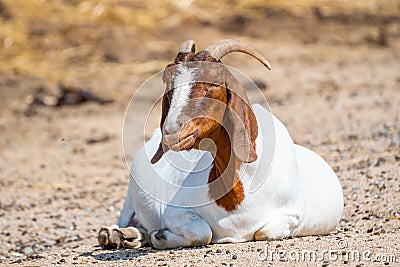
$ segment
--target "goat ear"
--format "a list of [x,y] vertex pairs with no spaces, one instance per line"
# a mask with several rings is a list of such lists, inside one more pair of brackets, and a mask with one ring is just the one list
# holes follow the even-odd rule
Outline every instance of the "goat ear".
[[[160,127],[161,131],[162,131],[164,123],[166,119],[170,106],[169,100],[167,96],[168,92],[165,92],[163,96],[162,105],[162,114],[160,123]],[[151,160],[151,163],[154,164],[160,160],[164,153],[165,153],[169,150],[168,149],[165,145],[164,147],[163,144],[162,137],[158,148],[155,154]],[[167,89],[168,91],[168,86]]]
[[161,141],[158,148],[156,152],[151,160],[151,164],[154,164],[158,162],[166,151],[167,151],[167,148],[164,152],[164,148],[162,144],[162,141]]
[[255,141],[258,134],[258,127],[256,118],[250,104],[245,90],[239,81],[231,74],[226,81],[225,84],[228,94],[228,114],[232,127],[230,130],[232,147],[235,154],[242,162],[248,162],[246,163],[254,162],[257,158]]

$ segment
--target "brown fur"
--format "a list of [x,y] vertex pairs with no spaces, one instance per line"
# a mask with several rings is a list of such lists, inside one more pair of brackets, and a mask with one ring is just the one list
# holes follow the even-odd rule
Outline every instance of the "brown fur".
[[217,152],[214,161],[214,165],[212,169],[208,180],[209,186],[209,196],[214,199],[218,205],[228,211],[232,211],[236,209],[244,199],[244,192],[242,184],[238,176],[237,171],[241,164],[240,160],[238,160],[231,149],[231,143],[228,134],[224,128],[220,127],[209,137],[213,140],[217,147]]

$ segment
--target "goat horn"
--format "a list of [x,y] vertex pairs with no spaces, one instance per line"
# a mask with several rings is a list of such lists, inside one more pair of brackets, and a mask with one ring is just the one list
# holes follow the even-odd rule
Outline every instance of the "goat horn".
[[195,51],[195,42],[192,40],[188,40],[184,42],[180,45],[179,52],[184,53],[194,53]]
[[261,54],[252,47],[240,41],[236,40],[228,39],[217,41],[210,44],[205,50],[210,53],[210,55],[218,61],[224,56],[232,52],[242,52],[247,54],[255,58],[259,61],[266,67],[271,70],[271,65]]

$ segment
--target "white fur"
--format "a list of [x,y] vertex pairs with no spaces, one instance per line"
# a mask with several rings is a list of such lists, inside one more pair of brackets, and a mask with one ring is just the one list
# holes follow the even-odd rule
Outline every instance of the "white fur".
[[[119,219],[119,227],[126,227],[134,211],[136,217],[149,232],[165,228],[164,233],[167,240],[157,240],[154,231],[150,237],[152,245],[157,248],[168,248],[206,244],[212,239],[213,243],[240,242],[254,240],[278,239],[290,236],[325,234],[335,229],[343,213],[343,198],[342,191],[338,178],[326,162],[315,153],[294,143],[284,125],[275,117],[259,105],[253,105],[258,124],[259,135],[256,141],[258,159],[252,163],[242,165],[239,171],[246,197],[236,210],[229,212],[218,206],[208,195],[207,190],[189,191],[179,187],[180,185],[191,186],[202,186],[206,188],[211,165],[212,158],[209,152],[202,152],[199,160],[199,151],[194,150],[181,152],[168,151],[154,166],[149,161],[156,151],[161,138],[160,129],[156,130],[152,137],[139,152],[132,164],[131,173],[133,177],[130,183],[127,197]],[[275,134],[275,149],[271,169],[267,169],[272,156],[263,152],[271,150],[271,144],[267,143],[267,132]],[[193,163],[190,159],[195,159],[206,167],[200,172],[191,172]],[[252,190],[252,181],[267,174],[266,179],[256,190]],[[178,170],[174,167],[174,159],[187,166],[186,171]],[[274,129],[270,128],[265,121],[268,117],[273,119]],[[191,207],[192,200],[210,204]],[[153,198],[154,194],[163,198],[163,203]],[[182,161],[182,153],[187,162]],[[169,185],[175,184],[176,188]]]
[[179,63],[177,67],[178,73],[175,78],[173,83],[174,85],[174,89],[169,110],[164,127],[170,133],[179,130],[180,126],[177,123],[177,118],[181,112],[182,108],[187,104],[190,95],[191,89],[194,83],[194,76],[195,68],[189,68],[186,66]]

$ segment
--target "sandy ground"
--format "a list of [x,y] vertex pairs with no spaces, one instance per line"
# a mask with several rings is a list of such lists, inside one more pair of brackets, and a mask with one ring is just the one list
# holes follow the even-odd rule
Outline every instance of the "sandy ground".
[[[360,20],[350,23],[343,18],[325,19],[314,17],[306,19],[276,16],[251,20],[235,17],[228,21],[219,21],[217,27],[206,22],[169,26],[141,42],[120,29],[103,42],[96,43],[93,49],[102,56],[94,65],[76,64],[65,71],[69,83],[113,102],[108,104],[89,102],[76,105],[55,107],[31,103],[33,98],[55,100],[59,91],[59,85],[41,77],[21,72],[2,72],[0,79],[0,265],[19,264],[30,266],[58,265],[163,266],[233,266],[310,265],[329,266],[349,263],[354,266],[373,265],[400,265],[400,20]],[[314,150],[324,157],[335,170],[343,187],[345,203],[344,215],[337,229],[329,235],[295,238],[279,241],[216,245],[199,248],[185,248],[162,251],[145,248],[137,250],[101,250],[97,245],[97,232],[100,226],[114,224],[124,199],[129,177],[122,150],[121,134],[125,110],[130,99],[139,85],[173,58],[179,43],[188,38],[194,38],[201,50],[211,41],[224,38],[238,38],[253,45],[269,59],[274,69],[268,73],[257,61],[244,55],[229,55],[224,62],[242,71],[251,78],[266,87],[263,91],[274,114],[284,122],[296,142]],[[310,260],[307,254],[310,250],[316,253],[316,261]],[[142,138],[142,128],[131,134]],[[132,142],[131,154],[141,144]],[[154,101],[156,96],[149,92],[149,102]],[[352,258],[354,253],[360,253],[360,258]],[[137,114],[138,118],[147,114]]]

